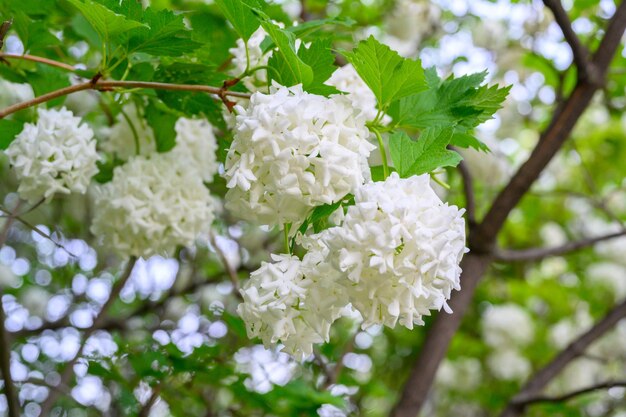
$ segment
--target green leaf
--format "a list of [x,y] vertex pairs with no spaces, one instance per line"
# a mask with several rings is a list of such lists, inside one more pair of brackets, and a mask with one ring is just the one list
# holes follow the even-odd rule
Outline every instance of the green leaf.
[[324,84],[336,69],[335,63],[335,57],[331,50],[332,44],[330,39],[312,41],[310,48],[306,48],[303,44],[298,51],[298,56],[308,65],[313,69],[313,78],[311,82],[304,85],[304,90],[311,93],[325,96],[340,93],[335,87]]
[[370,36],[367,40],[361,41],[357,47],[351,52],[343,52],[347,59],[355,68],[357,72],[374,93],[378,102],[379,109],[384,109],[393,101],[416,94],[426,89],[426,82],[423,69],[419,60],[415,61],[403,58],[395,51],[377,41],[374,37]]
[[491,118],[494,113],[500,108],[509,91],[509,87],[500,88],[496,85],[489,87],[480,85],[486,76],[485,72],[455,78],[451,77],[441,82],[432,68],[425,72],[428,83],[428,89],[417,94],[398,100],[391,105],[388,112],[397,127],[424,129],[432,127],[440,127],[459,126],[460,132],[464,132]]
[[[148,27],[140,22],[128,19],[124,15],[116,13],[104,6],[91,0],[67,0],[82,13],[99,35],[104,42],[108,42],[114,36],[142,26]],[[131,3],[130,0],[125,3]]]
[[233,26],[235,30],[242,39],[247,42],[253,33],[257,30],[260,25],[260,23],[250,7],[259,7],[259,4],[250,0],[246,2],[242,0],[216,0],[215,2],[218,6],[226,18]]
[[308,85],[313,82],[314,77],[313,70],[310,66],[303,62],[296,52],[295,43],[295,35],[288,31],[282,29],[273,23],[262,12],[256,11],[261,18],[261,24],[265,30],[275,43],[277,47],[268,63],[270,78],[277,81],[282,85],[287,86],[292,86],[298,84]]
[[8,147],[19,133],[23,130],[24,123],[19,121],[4,119],[0,119],[0,150],[4,150],[8,148]]
[[182,15],[176,15],[172,12],[168,10],[154,11],[151,7],[144,11],[142,21],[149,25],[149,28],[142,27],[133,30],[129,36],[129,52],[141,52],[153,55],[170,56],[179,56],[183,54],[191,52],[203,45],[190,39],[191,33],[185,26]]
[[456,166],[462,159],[458,153],[448,150],[447,147],[452,137],[453,129],[449,128],[442,129],[438,128],[431,128],[424,130],[417,141],[412,140],[405,132],[397,132],[390,136],[389,143],[391,156],[395,167],[400,176],[404,178],[414,175],[419,175],[430,172],[440,167],[449,166]]
[[167,110],[166,106],[154,100],[149,103],[145,110],[145,117],[155,134],[157,152],[166,152],[172,149],[176,143],[176,137],[175,126],[178,116]]
[[[372,181],[376,182],[385,180],[384,173],[384,167],[381,165],[377,165],[379,166],[374,166],[370,167],[371,177],[372,177]],[[396,172],[396,169],[393,167],[388,167],[389,172]]]

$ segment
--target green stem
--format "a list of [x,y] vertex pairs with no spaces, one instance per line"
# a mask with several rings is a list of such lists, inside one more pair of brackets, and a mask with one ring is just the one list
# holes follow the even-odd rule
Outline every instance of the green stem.
[[386,179],[389,175],[389,169],[387,159],[386,151],[382,137],[379,131],[375,128],[371,128],[371,129],[376,136],[378,143],[382,161],[383,167],[383,179]]
[[289,236],[290,224],[284,224],[283,228],[284,236],[284,241],[285,253],[287,254],[291,254],[290,244],[289,240]]
[[447,190],[451,189],[450,185],[441,180],[435,175],[433,175],[435,174],[431,175],[431,179],[437,183],[439,185]]

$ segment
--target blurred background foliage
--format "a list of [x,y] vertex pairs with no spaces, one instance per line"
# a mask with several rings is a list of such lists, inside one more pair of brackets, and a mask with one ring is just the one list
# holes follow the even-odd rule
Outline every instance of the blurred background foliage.
[[[120,268],[120,260],[98,250],[98,243],[89,232],[91,202],[86,196],[61,197],[24,215],[10,230],[8,242],[0,251],[0,282],[10,341],[12,368],[25,416],[37,416],[50,391],[63,391],[52,415],[163,416],[386,416],[393,405],[424,339],[425,328],[359,330],[354,320],[345,318],[333,330],[332,340],[302,364],[248,339],[235,310],[238,301],[221,257],[225,257],[241,281],[283,243],[277,233],[238,222],[222,210],[215,223],[213,233],[193,249],[181,248],[173,259],[157,257],[139,261],[129,282],[102,325],[87,338],[83,358],[73,365],[76,377],[59,386],[61,376],[83,342],[82,331],[92,325],[94,314],[107,299]],[[538,1],[437,0],[285,1],[270,4],[265,10],[272,19],[290,26],[294,20],[339,18],[350,24],[331,24],[321,30],[332,31],[336,48],[348,47],[371,34],[408,57],[420,56],[425,67],[435,66],[441,76],[488,70],[488,80],[513,87],[504,108],[476,133],[491,148],[490,155],[465,150],[466,163],[474,179],[478,216],[482,216],[496,194],[527,156],[576,80],[571,52],[550,12]],[[575,253],[529,262],[496,262],[487,273],[442,366],[423,415],[442,416],[490,416],[502,409],[526,379],[626,295],[626,239],[620,238]],[[580,120],[570,140],[507,221],[498,244],[504,248],[550,247],[625,227],[626,215],[626,120],[625,116],[626,55],[621,47],[609,72],[607,85]],[[122,57],[115,76],[138,80],[217,85],[229,77],[225,69],[238,36],[211,1],[153,0],[152,9],[181,11],[197,49],[168,54],[141,52]],[[0,0],[0,20],[15,19],[5,42],[5,52],[28,53],[83,67],[84,75],[94,75],[102,56],[100,40],[85,18],[65,0]],[[553,382],[547,391],[555,396],[605,380],[625,379],[626,371],[626,322],[622,322]],[[24,61],[0,62],[0,108],[72,83],[64,70]],[[208,99],[198,102],[185,93],[165,92],[149,98],[155,131],[162,132],[161,143],[167,143],[170,116],[203,114],[218,128],[222,151],[229,141],[219,103]],[[611,388],[560,402],[534,405],[527,409],[528,416],[626,416],[625,389]],[[616,5],[612,0],[570,0],[563,2],[577,34],[590,49],[596,46]],[[112,95],[82,92],[49,104],[66,106],[98,128],[97,135],[105,137],[123,105]],[[2,207],[12,206],[17,186],[4,157],[0,157]],[[451,189],[443,192],[450,203],[465,206],[460,175],[454,168],[446,173]],[[495,329],[487,323],[490,313],[508,319],[511,310],[522,310],[522,328]],[[33,120],[35,110],[26,110],[0,125],[0,143],[14,133],[11,124]],[[490,332],[503,332],[508,341],[500,345],[488,342]],[[225,194],[224,182],[217,179],[211,186],[216,197]],[[0,415],[7,413],[6,399],[0,396]],[[100,174],[111,170],[116,161],[107,161]]]

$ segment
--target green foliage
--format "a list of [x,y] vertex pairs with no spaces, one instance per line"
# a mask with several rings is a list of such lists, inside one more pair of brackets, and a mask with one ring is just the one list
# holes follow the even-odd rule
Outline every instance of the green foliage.
[[18,134],[22,131],[24,123],[14,120],[0,119],[0,150],[8,149],[8,147]]
[[176,133],[174,128],[179,115],[168,109],[156,100],[152,100],[145,109],[145,115],[146,119],[153,130],[155,135],[157,152],[166,152],[172,149],[176,144]]
[[278,81],[281,85],[290,86],[298,84],[308,85],[313,82],[314,77],[313,70],[310,65],[306,64],[298,55],[296,51],[295,42],[296,38],[294,34],[281,28],[275,24],[271,22],[267,16],[257,11],[257,13],[261,18],[261,24],[262,26],[276,45],[277,49],[268,62],[268,69],[271,79]]
[[458,153],[446,149],[452,138],[452,128],[440,129],[442,128],[429,128],[424,130],[416,141],[412,140],[405,132],[397,132],[389,137],[389,145],[393,162],[396,169],[400,176],[404,178],[414,175],[418,175],[430,172],[439,167],[456,166],[462,159]]
[[510,87],[500,88],[496,85],[489,87],[481,84],[486,76],[486,72],[463,76],[458,78],[450,77],[442,82],[437,75],[435,68],[430,68],[426,73],[428,88],[420,93],[406,97],[392,104],[388,113],[393,119],[394,125],[401,128],[418,129],[436,128],[454,126],[455,134],[451,140],[451,144],[462,147],[472,147],[485,150],[486,146],[468,133],[476,126],[491,118],[501,106],[509,92]]
[[355,68],[357,72],[373,92],[377,100],[379,110],[384,110],[391,103],[402,98],[416,94],[426,89],[424,71],[419,60],[413,60],[402,58],[399,54],[370,36],[367,40],[363,41],[351,52],[342,53]]
[[250,7],[259,7],[260,5],[256,0],[216,0],[216,3],[226,18],[233,26],[240,38],[247,42],[250,37],[260,26],[260,23]]
[[[66,0],[80,11],[89,22],[101,38],[104,43],[107,43],[116,38],[115,37],[133,29],[147,26],[140,22],[134,20],[128,19],[123,15],[113,12],[108,8],[92,0]],[[131,0],[125,4],[133,3]]]

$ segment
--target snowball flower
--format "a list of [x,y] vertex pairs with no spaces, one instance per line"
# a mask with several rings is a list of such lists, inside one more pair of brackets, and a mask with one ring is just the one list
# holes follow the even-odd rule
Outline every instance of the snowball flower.
[[43,198],[51,199],[56,192],[67,194],[72,192],[85,193],[92,177],[98,172],[97,163],[99,157],[96,151],[96,143],[93,132],[86,124],[81,124],[81,119],[75,116],[65,108],[58,110],[39,109],[37,124],[28,123],[7,149],[6,153],[20,183],[18,190],[19,195],[32,204]]
[[534,336],[534,327],[531,318],[527,312],[516,304],[504,304],[502,305],[494,306],[489,309],[483,314],[482,321],[483,336],[487,345],[498,348],[512,345],[524,346],[530,343]]
[[156,152],[156,142],[153,130],[148,124],[138,106],[134,103],[128,103],[123,107],[121,112],[116,117],[116,123],[111,127],[107,139],[102,142],[102,150],[113,154],[118,158],[124,161],[135,155],[148,155]]
[[588,280],[592,283],[606,288],[612,291],[616,302],[626,297],[626,267],[612,262],[599,262],[588,266],[586,275]]
[[374,94],[358,74],[352,64],[348,64],[335,70],[329,79],[326,84],[336,87],[340,91],[345,92],[352,103],[353,107],[359,110],[367,121],[374,120],[377,114],[377,102]]
[[30,100],[34,98],[34,93],[30,84],[26,83],[21,84],[19,83],[15,83],[0,79],[0,109],[14,104]]
[[[268,33],[260,26],[251,36],[247,42],[248,52],[248,56],[246,53],[246,44],[243,39],[237,39],[237,46],[228,50],[233,56],[232,62],[233,66],[230,72],[230,75],[237,77],[242,75],[246,70],[267,65],[268,61],[272,54],[271,52],[264,54],[261,45]],[[261,87],[267,84],[267,72],[264,68],[254,72],[252,76],[245,77],[242,81],[246,87],[251,91],[256,91]]]
[[312,207],[336,202],[353,192],[370,177],[367,158],[374,147],[367,139],[369,135],[364,118],[356,112],[348,98],[338,95],[328,98],[304,92],[301,86],[286,88],[275,84],[270,95],[254,93],[246,109],[238,105],[234,138],[227,156],[225,166],[225,176],[229,190],[226,195],[226,208],[245,219],[268,225],[278,225],[301,222]]
[[443,361],[437,372],[436,380],[439,385],[446,388],[462,392],[471,392],[480,386],[483,378],[480,360],[475,358],[463,357],[452,361],[447,359]]
[[234,355],[237,371],[250,376],[244,380],[244,384],[248,390],[264,394],[272,390],[274,385],[283,386],[287,384],[292,378],[297,368],[297,364],[288,354],[274,350],[265,349],[262,345],[254,345],[256,346],[241,348]]
[[496,378],[502,380],[523,380],[527,378],[531,371],[531,365],[529,361],[518,352],[512,349],[504,349],[491,354],[487,359],[487,364],[492,375]]
[[169,154],[155,154],[149,157],[135,157],[125,164],[115,168],[113,180],[103,185],[97,186],[95,190],[94,218],[91,230],[102,242],[120,254],[126,256],[132,255],[146,258],[155,254],[165,254],[173,252],[178,245],[191,246],[198,235],[208,231],[213,219],[213,200],[208,190],[194,171],[173,162]]
[[348,207],[343,224],[326,230],[303,240],[303,244],[313,251],[318,244],[328,263],[345,277],[345,287],[353,307],[364,317],[363,328],[378,324],[394,327],[397,322],[411,330],[414,324],[423,324],[422,315],[430,315],[430,310],[444,308],[449,311],[446,302],[450,297],[452,289],[460,289],[461,259],[465,251],[465,227],[462,215],[464,211],[443,203],[431,188],[429,175],[414,176],[403,180],[395,172],[383,182],[368,183],[355,192],[355,205]]
[[339,317],[341,308],[347,304],[334,284],[332,272],[325,275],[323,269],[318,269],[313,255],[308,255],[301,261],[297,257],[288,255],[272,255],[273,262],[263,262],[260,268],[253,272],[241,291],[244,301],[238,307],[237,311],[245,322],[249,338],[260,337],[266,348],[281,342],[285,345],[285,351],[299,358],[305,358],[313,353],[313,345],[329,341],[330,325]]
[[218,164],[216,156],[217,146],[217,142],[212,125],[205,120],[199,119],[195,119],[179,118],[175,125],[176,137],[176,145],[170,152],[171,156],[176,162],[196,171],[204,182],[211,182],[218,169]]

